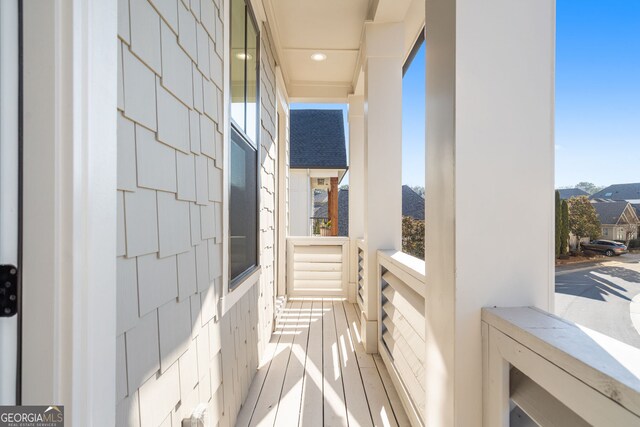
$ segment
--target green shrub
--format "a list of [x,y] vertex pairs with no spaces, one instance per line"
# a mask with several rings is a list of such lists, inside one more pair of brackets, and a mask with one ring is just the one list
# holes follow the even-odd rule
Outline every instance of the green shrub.
[[425,259],[425,222],[421,220],[417,220],[408,216],[403,216],[402,221],[402,250],[403,252],[421,259]]

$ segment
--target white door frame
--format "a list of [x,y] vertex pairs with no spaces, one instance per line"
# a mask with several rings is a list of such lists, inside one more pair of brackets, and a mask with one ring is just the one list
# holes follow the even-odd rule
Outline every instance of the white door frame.
[[116,263],[116,206],[117,30],[117,0],[78,0],[32,1],[23,1],[23,183],[23,213],[22,404],[65,404],[65,421],[70,425],[114,426],[115,422]]
[[[0,5],[0,264],[18,266],[19,191],[19,134],[18,129],[19,111],[19,23],[18,0],[1,0]],[[18,314],[11,317],[0,317],[0,405],[15,405],[18,401],[17,391],[18,371]]]

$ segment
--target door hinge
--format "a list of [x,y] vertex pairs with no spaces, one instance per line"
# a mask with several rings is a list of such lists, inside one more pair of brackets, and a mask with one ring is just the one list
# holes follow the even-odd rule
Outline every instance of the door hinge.
[[12,265],[0,265],[0,317],[10,317],[17,314],[18,304],[18,268]]

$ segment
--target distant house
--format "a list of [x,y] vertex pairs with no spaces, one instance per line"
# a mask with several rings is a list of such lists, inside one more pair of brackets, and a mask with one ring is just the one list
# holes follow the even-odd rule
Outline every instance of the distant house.
[[573,197],[584,196],[589,196],[589,193],[581,189],[577,188],[572,188],[568,189],[558,189],[559,194],[561,199],[563,200],[567,200]]
[[[408,186],[403,184],[402,189],[402,215],[411,217],[418,220],[424,220],[425,216],[425,199]],[[349,190],[345,189],[339,191],[338,202],[339,210],[338,219],[339,236],[348,236],[349,228],[348,220],[349,212]],[[327,214],[326,205],[316,210],[316,215],[320,217],[326,217]]]
[[637,238],[638,234],[638,225],[640,222],[636,208],[630,203],[626,201],[618,201],[609,200],[605,201],[592,201],[592,204],[595,209],[601,223],[602,237],[606,239],[623,241]]
[[635,204],[640,204],[640,183],[630,183],[626,184],[617,184],[611,185],[596,193],[591,196],[592,200],[600,199],[604,200],[625,201]]
[[[320,206],[324,206],[327,219],[331,216],[327,206],[338,202],[338,186],[348,169],[346,152],[344,122],[342,110],[290,110],[290,181],[289,185],[290,223],[290,234],[294,236],[311,236],[313,217],[320,216],[317,211]],[[339,218],[332,218],[334,223],[340,223]],[[315,190],[322,190],[319,195]],[[339,216],[339,210],[335,211]]]

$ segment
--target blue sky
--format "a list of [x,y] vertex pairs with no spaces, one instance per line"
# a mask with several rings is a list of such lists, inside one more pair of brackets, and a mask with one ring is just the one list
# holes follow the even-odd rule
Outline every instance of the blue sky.
[[[556,162],[555,168],[556,186],[570,186],[582,181],[592,182],[597,185],[607,185],[615,183],[640,182],[640,0],[610,0],[606,2],[591,0],[557,0],[556,49],[556,120],[555,124]],[[424,134],[425,54],[423,45],[403,79],[403,184],[424,186]],[[320,105],[300,104],[291,108],[342,108],[347,113],[344,105]]]
[[425,85],[426,81],[425,72],[425,47],[424,42],[408,69],[403,79],[403,92],[402,105],[403,111],[402,142],[402,157],[403,161],[402,180],[403,184],[414,186],[425,186]]
[[581,181],[593,182],[598,185],[632,182],[640,182],[640,0],[609,0],[605,2],[590,0],[557,0],[556,72],[556,186],[571,185]]

